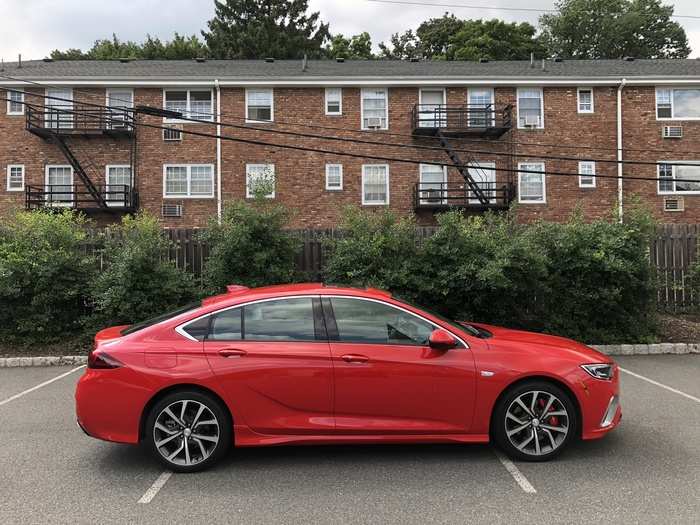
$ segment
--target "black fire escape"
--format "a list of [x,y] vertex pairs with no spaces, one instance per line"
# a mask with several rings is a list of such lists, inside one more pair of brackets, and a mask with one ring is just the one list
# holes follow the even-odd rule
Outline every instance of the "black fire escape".
[[[47,172],[44,186],[25,186],[25,202],[27,210],[73,208],[87,213],[102,212],[113,214],[134,212],[138,206],[138,196],[135,190],[136,142],[135,114],[127,109],[100,107],[76,103],[66,103],[54,107],[26,105],[26,130],[56,145],[72,169],[71,182],[52,183]],[[118,184],[108,183],[104,165],[99,167],[94,160],[99,153],[97,149],[101,144],[95,141],[100,138],[107,138],[117,141],[128,141],[128,180]],[[85,144],[85,150],[78,144]]]
[[[446,181],[421,181],[414,186],[414,205],[416,209],[428,209],[437,210],[455,207],[474,211],[497,210],[504,210],[509,207],[515,196],[515,187],[512,181],[512,155],[508,159],[508,175],[504,181],[496,181],[494,168],[486,167],[470,154],[466,154],[463,159],[451,143],[452,139],[474,137],[499,139],[512,130],[512,105],[497,106],[493,104],[477,105],[423,105],[419,104],[414,106],[412,113],[412,124],[413,134],[415,138],[433,137],[438,139],[441,147],[460,174],[464,181],[457,184]],[[512,147],[512,140],[502,144]]]

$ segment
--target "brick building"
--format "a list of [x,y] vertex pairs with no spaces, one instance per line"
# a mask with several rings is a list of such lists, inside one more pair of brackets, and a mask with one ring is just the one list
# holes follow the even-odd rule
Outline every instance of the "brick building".
[[[700,166],[675,166],[668,163],[700,161],[700,60],[646,60],[471,62],[381,61],[265,61],[35,61],[6,64],[0,71],[0,96],[7,101],[0,114],[0,169],[6,179],[0,192],[1,209],[73,206],[104,222],[141,208],[160,216],[166,227],[201,227],[231,199],[248,198],[259,180],[274,182],[269,196],[295,209],[293,227],[328,227],[336,225],[344,205],[391,208],[403,214],[415,213],[421,223],[431,224],[436,212],[455,205],[472,214],[518,203],[519,217],[563,220],[578,206],[588,218],[618,212],[638,194],[663,222],[693,222],[700,218],[700,182]],[[619,146],[624,160],[648,161],[651,165],[617,164]],[[653,180],[616,180],[617,174]],[[154,115],[154,108],[171,112]],[[440,163],[470,167],[441,167]]]

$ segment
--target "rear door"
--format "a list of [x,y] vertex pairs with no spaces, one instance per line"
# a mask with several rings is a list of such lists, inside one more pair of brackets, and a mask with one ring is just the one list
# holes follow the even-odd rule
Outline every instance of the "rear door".
[[435,351],[428,346],[428,338],[436,325],[406,310],[381,301],[349,297],[323,297],[323,306],[328,328],[335,377],[334,400],[337,432],[341,434],[431,434],[464,433],[468,431],[471,423],[475,392],[475,367],[472,352],[464,346],[446,351]]
[[254,431],[263,434],[320,434],[333,432],[332,397],[332,380],[330,352],[323,322],[319,297],[304,296],[263,300],[224,310],[210,316],[208,334],[203,343],[205,354],[229,402],[243,417],[243,421],[235,421],[236,425],[244,424]]

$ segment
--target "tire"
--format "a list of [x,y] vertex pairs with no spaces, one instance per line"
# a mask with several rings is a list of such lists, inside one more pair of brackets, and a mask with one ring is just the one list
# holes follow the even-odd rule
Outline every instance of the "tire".
[[229,450],[232,442],[232,426],[229,414],[219,401],[205,393],[189,390],[182,390],[167,395],[156,403],[151,409],[146,420],[144,443],[156,459],[169,470],[185,473],[200,471],[208,468],[220,461]]
[[532,380],[519,384],[507,391],[495,407],[492,422],[492,434],[497,445],[511,458],[524,461],[547,461],[559,455],[578,436],[578,417],[576,407],[569,394],[552,383]]

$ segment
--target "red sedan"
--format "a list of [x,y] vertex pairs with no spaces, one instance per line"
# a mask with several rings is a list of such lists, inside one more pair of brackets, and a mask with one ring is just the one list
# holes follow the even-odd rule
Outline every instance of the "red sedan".
[[510,456],[522,460],[547,460],[559,454],[573,439],[599,439],[620,422],[618,367],[610,358],[573,340],[477,324],[455,322],[400,300],[381,290],[330,287],[316,283],[250,289],[231,285],[227,293],[141,324],[108,328],[97,333],[86,371],[76,387],[78,425],[92,437],[122,443],[144,443],[162,463],[174,471],[187,472],[203,469],[223,458],[230,446],[353,443],[494,442]]

